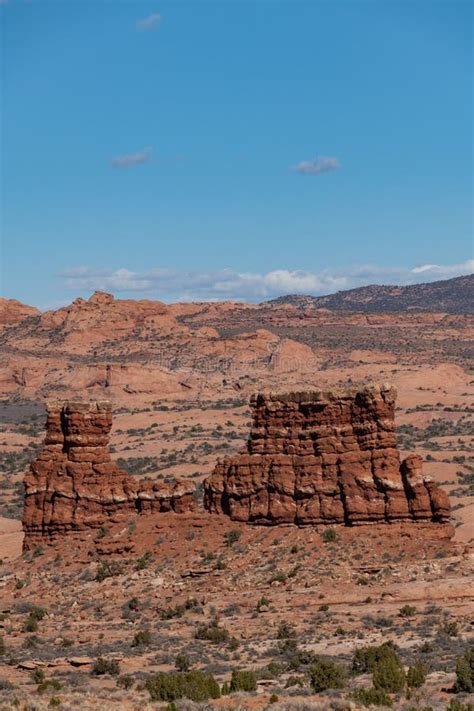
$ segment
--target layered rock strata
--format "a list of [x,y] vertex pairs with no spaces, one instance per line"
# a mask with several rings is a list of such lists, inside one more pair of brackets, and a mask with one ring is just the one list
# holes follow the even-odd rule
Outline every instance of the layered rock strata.
[[336,392],[299,392],[280,395],[257,395],[252,398],[253,424],[245,453],[219,461],[213,473],[204,483],[205,506],[211,513],[223,513],[238,521],[266,524],[358,524],[409,519],[442,522],[449,521],[450,507],[447,495],[422,473],[422,459],[418,456],[411,456],[401,462],[397,446],[394,415],[396,390],[389,385],[367,387],[360,391]]
[[156,513],[170,511],[181,513],[193,510],[195,486],[191,481],[181,481],[172,486],[160,482],[138,481],[121,469],[112,461],[108,448],[109,436],[112,424],[112,412],[110,402],[85,403],[79,402],[70,402],[66,404],[50,404],[48,408],[46,437],[44,446],[32,464],[24,479],[25,495],[23,521],[26,549],[44,540],[69,532],[97,528],[128,517],[133,513]]

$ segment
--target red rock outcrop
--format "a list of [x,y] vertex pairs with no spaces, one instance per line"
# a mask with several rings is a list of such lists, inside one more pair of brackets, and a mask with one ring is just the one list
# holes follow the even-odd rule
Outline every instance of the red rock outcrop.
[[39,309],[24,304],[14,299],[0,298],[0,330],[4,327],[6,327],[17,324],[31,316],[39,315],[40,313]]
[[107,402],[86,403],[82,402],[70,402],[63,405],[55,403],[48,406],[47,429],[44,447],[33,462],[24,480],[25,494],[23,521],[25,536],[24,548],[28,549],[40,542],[70,532],[102,527],[109,521],[117,521],[136,513],[150,513],[170,511],[182,513],[194,510],[194,482],[182,481],[172,486],[160,482],[138,481],[121,469],[112,461],[107,448],[112,421],[111,405]]
[[246,452],[219,462],[212,475],[204,483],[206,509],[211,512],[228,514],[233,520],[265,524],[293,523],[298,524],[328,524],[343,523],[347,525],[408,519],[444,522],[449,521],[450,507],[447,495],[430,480],[422,475],[422,459],[415,455],[401,462],[397,447],[394,416],[396,390],[389,385],[368,387],[358,392],[299,392],[280,395],[257,395],[252,398],[253,422]]

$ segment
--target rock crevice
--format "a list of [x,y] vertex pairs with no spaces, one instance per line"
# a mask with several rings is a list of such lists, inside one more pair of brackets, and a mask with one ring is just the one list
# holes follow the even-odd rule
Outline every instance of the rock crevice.
[[291,523],[300,525],[344,523],[348,525],[408,519],[444,522],[449,521],[450,507],[447,495],[422,473],[422,459],[415,455],[401,462],[397,446],[394,415],[396,392],[391,385],[367,387],[358,391],[333,392],[323,391],[260,395],[252,397],[253,422],[245,453],[219,461],[213,473],[204,483],[205,505],[209,512],[226,514],[236,521],[267,524]]

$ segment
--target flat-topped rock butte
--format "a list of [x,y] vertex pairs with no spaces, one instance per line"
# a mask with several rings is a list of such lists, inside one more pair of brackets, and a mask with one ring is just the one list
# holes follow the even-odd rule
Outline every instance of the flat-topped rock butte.
[[252,399],[253,421],[246,451],[218,463],[212,476],[204,482],[206,508],[211,512],[228,514],[233,520],[260,523],[328,524],[343,523],[348,525],[399,520],[428,520],[441,523],[449,522],[450,508],[448,496],[427,477],[423,477],[421,456],[411,456],[401,462],[397,446],[394,414],[397,391],[389,384],[342,392],[327,391],[299,392],[277,395],[257,395]]
[[[413,455],[401,462],[396,443],[394,412],[396,390],[389,385],[367,387],[363,390],[257,395],[252,399],[253,423],[246,452],[217,463],[214,473],[204,483],[204,505],[210,515],[226,514],[237,521],[266,524],[357,524],[406,520],[445,523],[449,521],[450,507],[447,495],[428,478],[422,476],[422,458]],[[65,404],[51,403],[48,408],[47,429],[44,446],[25,476],[25,501],[23,519],[26,549],[68,533],[92,529],[129,518],[130,514],[157,515],[164,512],[187,513],[197,510],[194,482],[180,481],[171,486],[160,482],[138,481],[119,468],[111,459],[107,448],[112,421],[112,410],[109,402],[70,402]]]

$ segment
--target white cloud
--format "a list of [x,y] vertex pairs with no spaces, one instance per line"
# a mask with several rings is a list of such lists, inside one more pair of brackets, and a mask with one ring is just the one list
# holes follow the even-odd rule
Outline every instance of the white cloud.
[[111,162],[112,166],[116,168],[127,168],[138,165],[146,163],[150,161],[152,152],[152,147],[147,147],[139,151],[132,153],[114,157]]
[[449,278],[449,276],[455,276],[459,275],[459,270],[460,268],[468,270],[462,272],[463,274],[474,272],[474,259],[467,260],[461,265],[449,265],[451,266],[432,264],[426,264],[413,268],[412,273],[415,274],[419,274],[424,276],[431,276],[435,279]]
[[101,290],[117,293],[138,293],[171,301],[210,301],[223,300],[260,301],[287,294],[305,294],[320,295],[370,284],[396,284],[405,285],[468,274],[474,271],[474,259],[455,265],[437,265],[427,264],[408,269],[385,268],[369,265],[357,266],[344,270],[332,270],[326,269],[315,272],[279,269],[264,273],[234,271],[229,269],[205,272],[163,269],[153,269],[148,271],[138,272],[123,268],[116,270],[81,267],[61,273],[66,286],[77,293]]
[[339,161],[336,157],[329,157],[319,156],[312,160],[308,160],[302,161],[292,167],[291,170],[302,174],[311,175],[317,175],[339,169],[341,165]]
[[144,31],[149,31],[155,29],[162,20],[162,16],[158,13],[152,13],[147,17],[142,19],[137,22],[137,29]]

